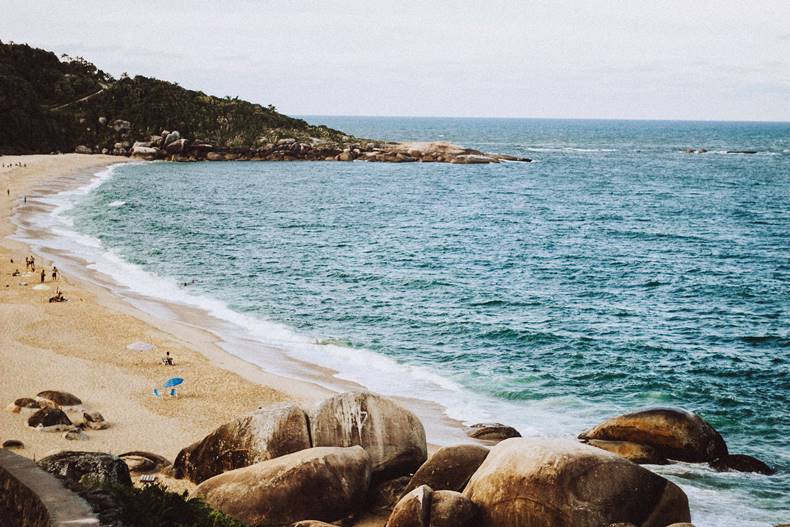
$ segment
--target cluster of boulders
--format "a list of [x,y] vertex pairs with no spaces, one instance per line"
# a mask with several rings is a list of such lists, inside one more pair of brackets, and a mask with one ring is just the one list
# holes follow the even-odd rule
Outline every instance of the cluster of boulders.
[[285,138],[255,146],[236,146],[232,147],[215,144],[209,141],[197,139],[191,141],[182,137],[178,131],[163,130],[160,134],[150,136],[147,141],[136,141],[122,140],[115,143],[112,148],[94,148],[84,145],[77,146],[74,152],[87,154],[98,153],[127,156],[145,160],[195,161],[248,160],[290,161],[295,160],[330,161],[347,161],[362,160],[372,162],[437,162],[459,164],[477,164],[498,163],[502,161],[531,161],[529,158],[487,153],[442,142],[408,143],[390,143],[370,141],[344,142],[335,142],[314,138],[299,141],[295,138]]
[[100,412],[92,411],[86,411],[80,398],[68,392],[55,390],[45,390],[37,394],[35,398],[27,397],[18,398],[6,407],[6,412],[27,415],[27,425],[39,431],[46,432],[56,432],[63,433],[62,438],[70,440],[86,440],[90,438],[83,430],[105,430],[109,425]]
[[349,392],[333,396],[307,411],[289,402],[263,407],[217,428],[202,439],[182,449],[171,466],[167,459],[147,452],[129,452],[118,457],[96,453],[63,453],[40,461],[47,470],[77,482],[89,478],[126,483],[124,472],[161,472],[198,483],[194,494],[216,509],[250,526],[318,527],[341,521],[344,525],[367,513],[386,517],[386,527],[689,527],[690,514],[687,496],[677,485],[636,463],[668,462],[672,460],[718,462],[730,459],[724,439],[696,414],[675,409],[655,409],[614,417],[581,434],[581,442],[564,439],[523,438],[512,428],[498,424],[472,426],[469,433],[480,431],[490,445],[464,444],[442,447],[428,457],[424,428],[418,418],[392,400],[367,392]]

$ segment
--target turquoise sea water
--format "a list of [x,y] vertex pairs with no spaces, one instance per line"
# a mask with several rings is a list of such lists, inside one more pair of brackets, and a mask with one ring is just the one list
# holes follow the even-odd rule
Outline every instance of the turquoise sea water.
[[[700,413],[723,434],[732,452],[753,454],[779,469],[779,475],[718,474],[702,466],[680,464],[657,470],[681,484],[690,496],[697,525],[768,525],[790,521],[790,194],[790,124],[455,119],[337,118],[310,119],[362,136],[399,140],[443,139],[486,150],[532,157],[537,162],[485,165],[230,162],[190,164],[156,163],[122,166],[66,213],[78,233],[98,240],[135,287],[155,296],[157,286],[145,287],[145,280],[164,280],[179,291],[223,304],[244,325],[258,324],[257,337],[381,391],[436,400],[456,419],[506,421],[528,434],[572,436],[608,415],[652,405],[680,406]],[[690,146],[707,148],[706,154],[683,153]],[[757,154],[727,154],[727,150],[757,150]]]

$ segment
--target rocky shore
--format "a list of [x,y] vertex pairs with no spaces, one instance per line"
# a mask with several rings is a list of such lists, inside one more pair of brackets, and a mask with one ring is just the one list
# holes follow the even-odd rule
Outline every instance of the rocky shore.
[[[338,142],[312,137],[299,139],[288,137],[256,146],[224,146],[200,139],[190,140],[185,138],[177,131],[164,130],[158,135],[150,136],[147,141],[131,141],[123,139],[115,143],[112,149],[78,145],[75,153],[86,154],[100,153],[149,160],[192,161],[228,161],[232,160],[279,161],[305,160],[312,161],[348,161],[361,160],[372,162],[404,163],[409,162],[430,162],[460,164],[485,164],[506,161],[531,162],[529,158],[479,151],[444,142],[419,142],[399,143],[349,139],[349,142]],[[132,125],[127,121],[116,121],[105,125],[113,128],[122,136]]]
[[[680,409],[655,408],[611,418],[580,434],[578,441],[567,439],[524,438],[505,425],[488,425],[489,431],[498,428],[503,434],[490,434],[485,445],[475,442],[444,447],[430,455],[423,426],[416,415],[389,399],[367,391],[338,393],[307,409],[289,402],[263,406],[221,426],[179,452],[173,463],[154,453],[137,451],[115,456],[109,453],[64,451],[39,460],[38,465],[91,502],[105,525],[125,525],[108,520],[122,516],[111,496],[96,490],[103,483],[132,487],[134,475],[185,478],[197,485],[192,494],[232,519],[256,527],[278,526],[315,527],[334,525],[358,525],[361,517],[387,527],[690,527],[691,516],[688,499],[681,488],[640,464],[663,464],[678,461],[708,463],[717,470],[749,471],[769,475],[774,472],[764,463],[748,456],[730,454],[722,436],[698,415]],[[34,411],[27,423],[44,431],[61,431],[63,422],[37,419],[40,413],[58,411],[83,403],[78,397],[64,392],[46,391],[33,398],[20,398],[6,409],[15,413]],[[468,434],[473,438],[481,427],[470,427]]]

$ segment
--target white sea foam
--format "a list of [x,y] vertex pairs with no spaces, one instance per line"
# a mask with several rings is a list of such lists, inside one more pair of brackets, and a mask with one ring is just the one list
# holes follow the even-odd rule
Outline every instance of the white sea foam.
[[526,145],[519,145],[526,150],[538,152],[567,152],[590,153],[595,153],[616,152],[618,149],[606,148],[591,148],[569,147],[541,147]]
[[118,208],[123,206],[128,202],[121,200],[117,200],[110,202],[107,206],[111,208]]

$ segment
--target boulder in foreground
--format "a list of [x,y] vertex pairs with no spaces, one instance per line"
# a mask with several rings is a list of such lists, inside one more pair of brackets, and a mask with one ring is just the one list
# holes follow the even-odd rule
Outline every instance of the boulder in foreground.
[[462,494],[454,491],[443,490],[435,491],[426,485],[422,485],[406,494],[396,505],[386,523],[386,527],[477,527],[478,511],[476,506],[466,497]]
[[728,454],[726,443],[718,432],[700,417],[694,413],[679,409],[669,408],[653,408],[611,418],[582,433],[578,438],[588,440],[625,441],[647,445],[654,448],[658,454],[669,459],[691,462],[707,462],[715,460]]
[[431,496],[433,492],[431,488],[425,485],[422,485],[406,494],[395,506],[386,523],[386,527],[429,527],[430,523],[430,506]]
[[512,438],[497,444],[466,486],[464,494],[479,507],[482,516],[479,525],[483,527],[598,527],[615,523],[632,523],[641,527],[663,527],[674,522],[690,521],[690,515],[687,496],[679,487],[662,477],[618,456],[590,446],[566,440]]
[[474,473],[483,462],[489,453],[489,449],[480,445],[468,444],[464,444],[440,448],[420,467],[411,479],[404,492],[407,493],[422,485],[427,485],[436,491],[443,490],[461,491]]
[[381,481],[399,476],[413,473],[427,458],[427,447],[424,427],[418,418],[412,413],[390,400],[368,392],[346,392],[332,397],[322,402],[309,417],[313,447],[330,446],[346,447],[360,444],[370,455],[374,479]]
[[298,406],[286,403],[264,407],[219,427],[201,440],[181,450],[174,461],[173,466],[175,474],[199,483],[218,474],[309,448],[311,446],[306,414]]
[[350,515],[364,504],[371,477],[370,456],[362,447],[355,446],[348,448],[311,448],[221,474],[205,481],[197,487],[195,494],[211,506],[240,521],[255,526],[281,526],[304,520],[337,521]]

